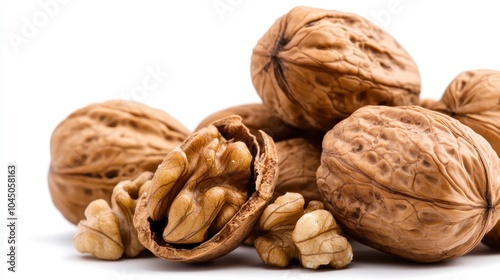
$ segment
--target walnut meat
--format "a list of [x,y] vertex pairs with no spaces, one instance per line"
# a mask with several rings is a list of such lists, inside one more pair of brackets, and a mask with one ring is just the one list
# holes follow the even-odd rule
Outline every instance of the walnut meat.
[[253,51],[251,62],[251,72],[253,83],[264,104],[275,111],[278,116],[291,125],[306,129],[314,128],[327,131],[336,123],[364,105],[409,105],[418,104],[420,89],[420,78],[417,66],[411,57],[393,37],[369,21],[358,15],[337,11],[331,11],[307,7],[296,7],[278,19],[258,42]]
[[336,220],[346,232],[361,242],[380,250],[417,262],[433,262],[458,257],[472,250],[499,219],[500,201],[500,160],[485,139],[466,126],[446,115],[417,106],[388,107],[384,106],[368,106],[358,110],[327,133],[324,138],[321,165],[317,170],[318,186],[328,209],[332,211]]
[[258,225],[263,234],[255,240],[255,247],[260,257],[265,264],[278,267],[287,267],[293,259],[299,260],[304,268],[316,269],[323,265],[328,265],[335,268],[342,268],[352,261],[352,248],[346,238],[341,235],[341,231],[330,212],[323,209],[323,203],[312,200],[304,211],[305,199],[298,193],[286,193],[278,198],[264,210]]
[[123,256],[130,257],[135,257],[146,248],[138,241],[137,232],[133,224],[133,218],[138,197],[148,188],[153,173],[145,171],[132,181],[128,180],[120,182],[113,190],[110,207],[105,200],[99,199],[91,202],[87,207],[85,211],[86,219],[82,220],[78,223],[78,231],[74,238],[74,245],[77,250],[82,253],[89,253],[100,259],[111,260],[116,260]]
[[134,217],[134,223],[141,243],[157,256],[169,260],[184,262],[204,262],[225,255],[240,245],[249,233],[272,196],[277,179],[278,171],[276,150],[272,138],[265,133],[261,133],[262,143],[243,125],[240,116],[231,116],[222,119],[192,134],[178,147],[168,153],[156,172],[147,191],[140,197]]
[[440,101],[436,102],[429,108],[447,114],[473,129],[477,133],[483,136],[493,147],[500,157],[500,71],[481,69],[480,70],[466,71],[459,74],[447,87]]
[[48,176],[49,189],[54,204],[67,220],[75,224],[84,218],[84,210],[91,201],[98,199],[103,199],[110,203],[113,188],[120,182],[136,177],[144,171],[154,172],[167,153],[182,142],[189,133],[188,129],[166,113],[143,104],[130,101],[111,100],[106,102],[92,104],[74,112],[59,124],[52,133],[50,145],[51,161]]

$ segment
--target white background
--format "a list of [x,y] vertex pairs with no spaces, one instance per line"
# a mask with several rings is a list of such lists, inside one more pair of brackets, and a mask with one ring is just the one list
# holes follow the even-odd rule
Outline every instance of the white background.
[[[481,68],[500,69],[499,10],[494,1],[420,1],[400,0],[364,1],[269,1],[231,0],[177,1],[100,1],[56,0],[24,1],[1,1],[0,42],[1,149],[0,181],[6,182],[7,163],[17,163],[19,180],[18,191],[18,273],[7,272],[6,253],[6,183],[1,183],[1,216],[3,220],[0,230],[0,279],[33,279],[37,276],[49,279],[105,279],[109,280],[215,278],[223,277],[285,279],[402,279],[469,279],[489,274],[497,276],[500,263],[500,255],[481,245],[464,257],[443,263],[422,265],[402,261],[354,243],[354,261],[345,269],[312,271],[300,268],[274,269],[264,266],[252,248],[240,248],[227,256],[205,265],[185,265],[148,257],[108,262],[81,255],[72,247],[72,237],[77,228],[66,221],[53,206],[48,191],[47,174],[50,161],[49,140],[54,127],[73,111],[91,103],[120,98],[135,99],[164,110],[192,129],[208,114],[229,106],[260,101],[252,85],[250,77],[250,56],[257,41],[277,18],[295,6],[302,5],[353,12],[376,22],[395,37],[415,59],[422,76],[422,97],[439,98],[450,81],[461,71]],[[148,74],[149,69],[155,69],[163,73],[154,89],[139,92],[142,81]],[[43,3],[57,3],[47,11]]]

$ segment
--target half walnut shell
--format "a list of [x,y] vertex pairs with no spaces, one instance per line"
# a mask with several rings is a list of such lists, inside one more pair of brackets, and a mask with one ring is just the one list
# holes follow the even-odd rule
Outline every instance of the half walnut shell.
[[276,149],[272,138],[262,131],[258,140],[243,123],[240,116],[231,116],[219,120],[189,136],[180,146],[169,152],[155,173],[150,186],[139,199],[134,217],[134,222],[140,242],[158,257],[178,262],[205,262],[227,254],[240,245],[253,228],[262,212],[269,202],[273,194],[278,175],[278,163]]

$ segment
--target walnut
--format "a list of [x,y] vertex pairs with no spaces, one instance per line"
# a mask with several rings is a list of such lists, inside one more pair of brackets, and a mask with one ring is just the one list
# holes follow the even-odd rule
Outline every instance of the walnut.
[[330,212],[323,209],[323,204],[318,201],[311,201],[304,211],[304,198],[298,193],[286,193],[278,198],[264,210],[259,222],[260,229],[265,232],[255,240],[255,247],[262,261],[266,264],[278,267],[287,267],[293,259],[299,260],[304,268],[316,269],[323,265],[328,265],[335,268],[342,268],[352,261],[352,248],[346,238],[341,235],[341,231]]
[[146,248],[138,241],[137,232],[133,224],[133,218],[138,197],[148,188],[153,173],[146,171],[132,181],[128,180],[120,182],[113,190],[110,207],[104,199],[99,199],[91,202],[87,207],[85,211],[86,219],[82,220],[78,223],[78,231],[74,238],[74,245],[77,250],[82,253],[89,253],[100,259],[115,260],[123,256],[134,257],[141,253]]
[[120,182],[136,177],[144,171],[155,171],[167,153],[182,142],[189,133],[188,129],[166,113],[143,104],[130,101],[111,100],[101,103],[91,104],[72,113],[55,128],[52,134],[50,145],[51,161],[48,176],[49,189],[54,204],[67,220],[75,224],[84,218],[84,210],[91,201],[102,198],[110,203],[113,188]]
[[374,248],[417,262],[434,262],[460,256],[472,250],[500,218],[500,177],[497,172],[500,168],[500,160],[485,139],[466,126],[446,115],[417,106],[388,107],[384,106],[366,106],[358,110],[327,133],[324,138],[321,165],[317,170],[318,186],[328,209],[345,232],[359,241]]
[[457,119],[464,124],[470,127],[477,133],[483,136],[493,147],[500,157],[500,71],[481,69],[479,70],[465,71],[456,76],[446,89],[440,101],[433,104],[430,109],[438,111]]
[[493,229],[486,233],[482,241],[485,244],[489,247],[493,249],[500,250],[500,219],[493,228]]
[[234,106],[216,112],[208,116],[200,122],[195,130],[196,131],[207,126],[213,122],[227,116],[234,115],[239,115],[242,119],[243,124],[248,127],[251,133],[252,134],[258,137],[260,135],[258,131],[261,130],[273,138],[274,142],[278,142],[281,141],[306,135],[308,135],[313,138],[323,137],[316,133],[294,127],[288,124],[282,120],[268,108],[262,104],[246,104],[244,105]]
[[393,37],[366,19],[356,14],[305,7],[296,7],[278,19],[258,42],[253,51],[251,62],[251,73],[253,83],[264,104],[276,112],[278,116],[291,125],[306,129],[313,128],[328,131],[339,121],[348,116],[357,109],[365,105],[407,105],[418,104],[420,91],[420,77],[417,66],[411,57]]
[[321,152],[321,148],[313,144],[309,141],[303,138],[295,138],[276,143],[276,147],[278,156],[279,168],[279,173],[273,197],[271,201],[273,201],[279,196],[283,195],[288,192],[293,192],[300,193],[304,198],[306,204],[314,200],[322,200],[316,181],[316,171],[320,164]]
[[178,147],[168,153],[156,172],[147,191],[140,197],[134,218],[134,222],[141,243],[157,256],[169,260],[184,262],[205,262],[226,254],[240,245],[253,227],[272,196],[278,175],[277,157],[274,142],[267,134],[261,132],[263,142],[258,142],[243,124],[240,116],[230,116],[215,122],[191,135]]

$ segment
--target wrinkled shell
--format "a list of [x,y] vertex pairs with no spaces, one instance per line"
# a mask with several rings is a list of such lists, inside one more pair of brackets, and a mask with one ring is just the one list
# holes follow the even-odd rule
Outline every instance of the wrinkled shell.
[[253,51],[251,63],[251,72],[253,83],[264,104],[275,111],[280,118],[294,126],[306,129],[314,128],[327,131],[336,123],[364,105],[407,105],[418,104],[420,89],[420,78],[417,66],[411,57],[393,37],[369,21],[357,15],[338,11],[331,11],[306,7],[296,7],[278,19],[258,42]]
[[482,70],[466,71],[459,74],[449,85],[445,91],[440,101],[433,104],[430,108],[444,113],[449,115],[470,127],[477,133],[483,136],[493,147],[500,157],[500,71],[490,70]]
[[48,179],[50,193],[54,204],[67,220],[75,224],[84,218],[84,210],[91,201],[98,199],[104,199],[110,204],[112,190],[119,182],[133,178],[145,171],[155,171],[167,153],[182,142],[189,135],[189,130],[168,114],[164,112],[136,102],[119,100],[112,100],[107,102],[91,104],[74,112],[59,124],[52,133],[50,145],[51,161]]
[[[173,261],[186,262],[206,262],[226,254],[238,247],[254,226],[260,215],[271,199],[278,175],[278,167],[276,150],[273,140],[265,133],[261,134],[263,142],[257,142],[256,137],[252,136],[247,128],[243,125],[239,116],[231,116],[212,123],[225,139],[244,142],[247,146],[253,157],[252,181],[248,186],[248,199],[231,219],[217,232],[211,235],[203,243],[186,245],[170,244],[164,241],[162,235],[166,223],[165,219],[154,221],[148,211],[148,190],[139,199],[134,218],[134,224],[138,232],[138,236],[141,243],[158,257]],[[199,132],[194,132],[178,147],[183,151],[190,143],[197,136]],[[158,183],[169,183],[159,180]],[[155,188],[153,183],[150,188]],[[181,190],[183,186],[179,186]]]
[[318,186],[325,200],[326,206],[334,215],[336,220],[346,232],[361,242],[380,250],[417,262],[432,262],[460,256],[472,250],[498,220],[500,207],[500,176],[497,176],[500,169],[499,159],[487,141],[468,127],[445,115],[416,106],[399,107],[367,106],[357,111],[326,134],[323,141],[323,151],[321,165],[317,172]]
[[321,149],[312,144],[308,141],[302,138],[295,138],[288,140],[276,143],[276,147],[279,161],[279,175],[272,201],[278,197],[288,192],[293,192],[300,193],[304,198],[306,204],[313,200],[323,200],[317,186],[316,179],[316,171],[320,164],[321,153]]
[[249,128],[251,134],[256,136],[260,135],[258,131],[261,130],[273,138],[274,142],[277,142],[297,137],[308,134],[309,132],[292,126],[286,123],[282,120],[271,110],[262,104],[246,104],[227,108],[212,114],[201,121],[195,130],[196,131],[207,126],[213,122],[231,115],[239,115],[242,119],[244,125]]

